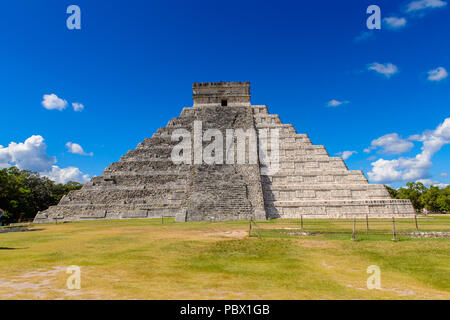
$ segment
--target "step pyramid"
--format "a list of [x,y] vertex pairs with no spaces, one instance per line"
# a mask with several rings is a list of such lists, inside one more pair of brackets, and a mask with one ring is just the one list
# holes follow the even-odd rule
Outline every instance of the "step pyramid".
[[[369,184],[362,171],[349,170],[341,157],[330,157],[322,145],[313,145],[306,134],[298,134],[291,124],[283,124],[278,115],[269,113],[266,105],[250,105],[250,82],[221,82],[217,83],[193,83],[193,106],[182,110],[180,116],[169,121],[167,125],[139,144],[136,149],[128,151],[119,161],[108,166],[100,176],[94,177],[78,191],[72,191],[61,199],[59,204],[37,214],[34,223],[91,219],[109,219],[175,217],[176,221],[218,221],[278,218],[297,218],[301,216],[315,218],[379,217],[412,217],[415,212],[409,200],[392,199],[383,185]],[[180,143],[180,139],[174,139],[174,134],[181,131],[192,133],[200,123],[201,135],[211,129],[225,137],[230,129],[254,130],[259,149],[255,161],[250,161],[250,140],[245,142],[245,163],[222,161],[215,162],[195,161],[197,152],[204,149],[218,138],[190,144],[190,162],[178,163],[173,159],[173,150]],[[271,154],[278,154],[277,170],[267,170],[268,163],[263,159]],[[217,152],[227,154],[231,147],[237,152],[237,146],[225,143],[221,150],[216,149],[210,154],[215,157]],[[268,134],[274,130],[279,134],[275,144]]]

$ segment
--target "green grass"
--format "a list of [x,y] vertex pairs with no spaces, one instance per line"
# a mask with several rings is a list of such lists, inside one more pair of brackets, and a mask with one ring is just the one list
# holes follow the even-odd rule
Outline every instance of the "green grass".
[[[365,220],[357,221],[357,242],[350,241],[353,222],[349,220],[304,220],[304,231],[325,231],[330,232],[311,236],[288,235],[285,231],[294,231],[300,227],[300,220],[277,220],[258,222],[252,233],[252,237],[248,237],[249,221],[218,223],[203,222],[187,223],[176,223],[171,219],[158,219],[134,220],[88,221],[63,224],[36,225],[33,232],[0,233],[0,298],[11,299],[79,299],[285,299],[450,299],[450,239],[419,239],[400,235],[397,242],[391,241],[392,223],[390,219],[371,221],[370,232],[366,232]],[[450,216],[418,220],[422,231],[450,231]],[[67,290],[65,267],[78,264],[82,271],[82,290]],[[378,265],[381,269],[381,290],[368,290],[366,286],[367,277],[366,268],[371,265]],[[414,220],[397,220],[397,232],[415,231]]]

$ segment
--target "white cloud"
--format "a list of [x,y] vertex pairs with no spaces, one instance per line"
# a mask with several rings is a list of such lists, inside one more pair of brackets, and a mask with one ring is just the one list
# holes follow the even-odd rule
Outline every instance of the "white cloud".
[[444,172],[443,172],[439,175],[442,177],[447,177],[448,175],[448,173]]
[[89,175],[82,173],[78,168],[74,167],[60,168],[57,166],[53,165],[49,171],[41,173],[42,176],[45,176],[57,183],[62,183],[64,184],[70,181],[75,181],[79,182],[84,183],[89,181]]
[[404,180],[402,178],[402,173],[396,170],[399,166],[398,160],[388,160],[380,159],[370,164],[374,167],[368,173],[369,179],[377,183],[382,183],[398,181]]
[[431,81],[440,81],[448,77],[448,74],[445,68],[441,67],[437,67],[439,68],[431,70],[428,73],[428,80]]
[[415,146],[411,142],[401,138],[397,133],[390,133],[392,134],[387,134],[379,138],[372,141],[369,148],[364,149],[364,152],[368,153],[375,149],[380,148],[380,153],[393,154],[401,154],[409,151]]
[[390,160],[380,159],[370,164],[374,168],[367,174],[372,181],[381,183],[399,181],[413,181],[428,178],[430,169],[432,165],[431,160],[434,154],[440,150],[445,145],[450,143],[450,118],[448,118],[434,130],[430,130],[426,131],[419,136],[417,136],[418,141],[422,141],[422,152],[411,158],[402,158]]
[[440,0],[417,0],[410,2],[407,6],[407,12],[413,12],[422,10],[427,9],[431,9],[445,7],[447,4],[447,2]]
[[70,153],[81,155],[86,155],[93,156],[93,154],[92,152],[88,153],[86,153],[80,145],[76,143],[68,142],[67,141],[66,146],[67,148]]
[[84,106],[83,104],[74,102],[73,104],[72,102],[72,106],[74,110],[74,111],[78,112],[82,112],[80,111],[84,110]]
[[328,108],[329,107],[336,107],[344,104],[348,104],[350,102],[348,101],[340,101],[333,99],[331,100],[327,103]]
[[70,180],[82,182],[86,182],[89,176],[80,172],[79,169],[73,167],[63,168],[56,167],[56,157],[47,155],[47,147],[42,136],[38,135],[33,135],[21,143],[12,142],[6,147],[0,146],[0,167],[4,168],[12,166],[15,166],[23,170],[30,170],[35,171],[56,181],[65,183]]
[[67,101],[60,98],[57,95],[53,94],[45,94],[43,97],[42,106],[48,110],[53,110],[55,109],[60,111],[64,110],[67,106]]
[[373,32],[367,31],[363,31],[365,32],[361,32],[358,36],[355,37],[354,41],[356,42],[360,42],[365,41],[373,37],[375,33],[372,31]]
[[383,20],[386,26],[391,29],[400,29],[406,26],[407,22],[408,21],[404,18],[392,17],[387,17],[383,19]]
[[341,156],[343,160],[346,160],[354,154],[358,154],[357,153],[356,151],[345,151],[337,153],[337,155]]
[[376,63],[373,63],[368,66],[368,70],[371,70],[383,75],[388,78],[389,78],[395,74],[398,73],[398,67],[391,63],[387,63],[383,64],[375,62]]
[[47,155],[46,151],[47,147],[42,137],[38,135],[34,135],[22,142],[18,143],[12,142],[6,147],[0,148],[0,163],[4,164],[3,167],[7,167],[14,165],[21,169],[26,169],[40,172],[45,170],[55,163],[57,158]]
[[408,139],[408,140],[415,141],[421,141],[421,135],[419,134],[415,134],[417,135],[411,135]]

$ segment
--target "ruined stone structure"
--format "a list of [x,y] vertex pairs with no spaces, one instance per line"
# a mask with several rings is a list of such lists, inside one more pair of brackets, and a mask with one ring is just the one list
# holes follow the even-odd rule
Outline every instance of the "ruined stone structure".
[[[175,217],[177,222],[207,220],[214,221],[277,218],[297,218],[301,216],[314,218],[339,218],[369,215],[371,217],[408,217],[416,214],[409,200],[393,200],[383,185],[369,184],[362,171],[348,170],[342,158],[329,156],[323,145],[313,145],[306,134],[298,134],[291,124],[283,124],[278,115],[269,113],[266,106],[250,105],[250,84],[245,82],[193,83],[193,107],[184,108],[179,117],[168,122],[167,126],[159,129],[153,135],[106,168],[101,176],[95,177],[80,190],[71,192],[60,200],[59,204],[37,214],[35,222],[73,221],[87,219],[105,219]],[[178,129],[194,130],[194,121],[202,121],[203,131],[218,128],[225,138],[227,129],[279,129],[279,171],[270,175],[264,175],[264,165],[259,158],[256,164],[175,164],[171,159],[172,150],[179,141],[172,141],[172,133]],[[259,134],[257,139],[266,139]],[[211,142],[203,142],[204,147]],[[268,152],[272,151],[270,142]]]

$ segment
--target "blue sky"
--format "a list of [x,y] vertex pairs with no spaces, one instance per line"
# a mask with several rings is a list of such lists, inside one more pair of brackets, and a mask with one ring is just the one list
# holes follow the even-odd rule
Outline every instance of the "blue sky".
[[[324,145],[332,157],[344,152],[349,169],[362,169],[371,181],[399,186],[408,181],[422,180],[439,184],[450,184],[450,118],[450,80],[447,75],[450,70],[450,4],[443,0],[377,1],[242,1],[113,1],[23,1],[4,2],[0,8],[1,63],[0,82],[0,110],[2,117],[0,137],[0,167],[12,165],[39,171],[61,182],[70,178],[82,181],[102,173],[103,169],[179,114],[182,108],[192,105],[192,83],[215,81],[251,81],[252,104],[265,104],[286,123],[292,123],[299,133],[307,133],[314,144]],[[366,8],[373,4],[381,7],[382,30],[368,30]],[[74,4],[81,8],[81,30],[70,30],[66,27],[67,7]],[[83,104],[83,110],[75,111],[72,103]]]

